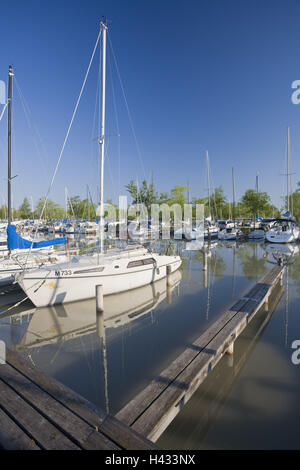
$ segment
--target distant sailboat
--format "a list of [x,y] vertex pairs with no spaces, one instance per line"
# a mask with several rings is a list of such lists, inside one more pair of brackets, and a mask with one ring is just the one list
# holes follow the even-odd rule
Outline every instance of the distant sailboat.
[[288,126],[287,131],[287,174],[286,172],[287,180],[287,211],[283,215],[284,218],[280,218],[276,219],[272,227],[266,234],[266,241],[273,243],[287,243],[296,242],[299,238],[299,229],[292,217],[290,210],[290,175],[291,177],[290,168],[290,129]]

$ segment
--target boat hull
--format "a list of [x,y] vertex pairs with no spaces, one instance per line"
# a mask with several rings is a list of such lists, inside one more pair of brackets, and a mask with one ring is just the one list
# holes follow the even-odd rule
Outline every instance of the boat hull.
[[[106,273],[88,274],[75,274],[69,270],[57,270],[45,271],[44,276],[38,276],[33,272],[22,274],[16,278],[20,286],[36,307],[41,307],[87,299],[94,298],[97,285],[103,285],[103,295],[109,295],[131,290],[152,283],[161,279],[167,275],[167,266],[170,266],[170,271],[174,272],[181,266],[181,259],[177,256],[157,256],[155,265],[146,265],[135,268],[131,271],[126,268],[128,260],[126,262],[126,266],[122,266],[122,263],[114,263],[106,269]],[[120,268],[120,272],[113,271]]]

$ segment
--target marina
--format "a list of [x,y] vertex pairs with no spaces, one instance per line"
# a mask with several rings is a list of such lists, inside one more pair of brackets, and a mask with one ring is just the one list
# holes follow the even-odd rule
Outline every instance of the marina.
[[[217,1],[212,4],[194,0],[183,6],[178,2],[103,1],[101,7],[109,16],[101,15],[96,1],[85,2],[46,1],[47,16],[40,5],[17,3],[3,6],[6,21],[0,33],[4,46],[0,67],[0,171],[3,176],[0,188],[0,450],[101,450],[100,463],[141,466],[148,460],[133,456],[136,450],[143,455],[169,455],[169,464],[182,451],[182,463],[201,463],[199,450],[299,449],[300,321],[300,237],[299,118],[296,105],[300,103],[300,82],[291,48],[300,32],[290,2]],[[120,450],[130,460],[115,456]]]

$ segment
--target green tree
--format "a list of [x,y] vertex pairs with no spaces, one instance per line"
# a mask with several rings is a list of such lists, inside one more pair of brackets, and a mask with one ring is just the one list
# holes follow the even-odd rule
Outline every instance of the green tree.
[[187,197],[185,193],[187,189],[187,186],[177,185],[171,190],[170,196],[168,201],[169,205],[178,204],[183,208],[185,203],[187,203]]
[[271,200],[269,195],[265,192],[257,192],[252,189],[248,189],[245,193],[241,199],[241,202],[244,207],[245,215],[250,217],[259,215],[264,214],[269,212],[271,205]]
[[31,212],[31,208],[28,199],[25,197],[22,204],[21,205],[18,210],[18,217],[22,219],[28,219],[31,217],[32,213]]
[[[64,207],[63,209],[60,205],[49,199],[48,198],[46,205],[43,216],[43,218],[54,219],[59,219],[64,218],[65,212]],[[41,198],[40,198],[37,204],[36,209],[37,216],[40,217],[45,201],[45,197]]]
[[144,179],[140,188],[136,185],[132,179],[129,184],[125,186],[127,190],[132,198],[132,204],[144,204],[149,211],[151,209],[151,205],[157,203],[158,199],[158,194],[155,192],[153,183],[149,184]]

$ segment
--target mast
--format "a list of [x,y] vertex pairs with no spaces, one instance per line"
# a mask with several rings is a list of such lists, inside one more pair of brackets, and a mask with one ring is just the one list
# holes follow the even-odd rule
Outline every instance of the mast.
[[232,215],[233,217],[234,225],[235,227],[235,188],[234,173],[234,169],[232,166],[232,182],[233,198]]
[[206,151],[206,155],[207,169],[208,188],[208,196],[209,212],[209,217],[211,217],[211,211],[210,194],[210,179],[209,162],[209,158],[208,151]]
[[65,187],[65,218],[68,219],[68,200],[67,187]]
[[290,148],[290,129],[288,126],[287,131],[287,211],[289,211],[290,205],[289,199],[290,189]]
[[13,82],[13,70],[12,66],[9,66],[8,79],[8,225],[10,225],[12,220],[11,203],[11,134],[12,114],[12,104]]
[[99,143],[101,146],[100,184],[100,219],[99,223],[101,238],[101,243],[100,248],[103,253],[103,240],[104,218],[104,159],[105,127],[105,109],[106,87],[106,39],[107,27],[101,20],[100,25],[102,32],[102,93],[101,116],[101,133]]

